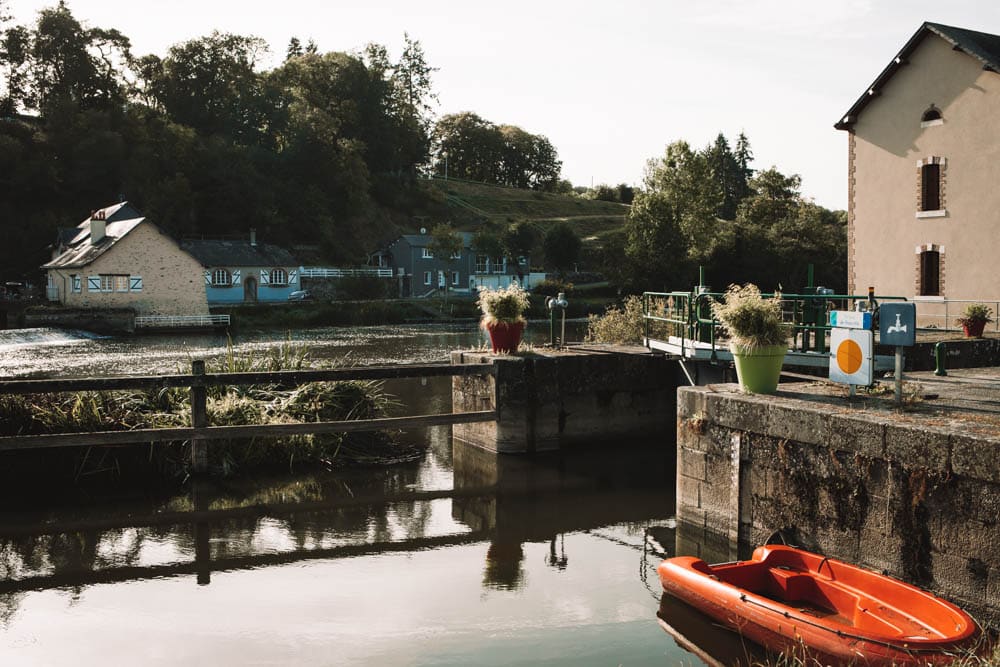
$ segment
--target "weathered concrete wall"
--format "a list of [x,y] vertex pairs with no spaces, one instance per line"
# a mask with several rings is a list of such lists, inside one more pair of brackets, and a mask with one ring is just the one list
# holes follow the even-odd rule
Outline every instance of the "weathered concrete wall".
[[676,364],[640,348],[588,346],[527,356],[499,356],[476,352],[452,352],[452,363],[492,363],[496,365],[496,378],[453,378],[453,407],[457,411],[499,410],[499,421],[480,424],[456,425],[453,430],[454,438],[497,452],[518,453],[556,449],[577,443],[610,442],[617,438],[646,438],[672,430],[674,421],[674,392],[677,385]]
[[[1000,337],[977,338],[957,338],[944,341],[946,352],[946,368],[970,368],[1000,365]],[[934,349],[937,341],[921,342],[905,351],[905,371],[934,370],[936,366]],[[878,345],[877,354],[894,354],[894,348]]]
[[[693,545],[719,543],[719,535],[729,538],[729,544],[761,544],[779,530],[794,544],[895,575],[954,599],[994,627],[1000,624],[1000,430],[987,420],[981,428],[956,428],[954,420],[927,414],[916,420],[906,413],[886,412],[847,406],[845,399],[782,391],[779,397],[746,396],[729,386],[687,387],[678,390],[678,552]],[[734,545],[728,557],[736,557]]]
[[134,332],[135,311],[127,308],[110,309],[83,309],[59,307],[32,307],[25,311],[24,318],[26,327],[55,327],[79,329],[105,334],[117,334]]

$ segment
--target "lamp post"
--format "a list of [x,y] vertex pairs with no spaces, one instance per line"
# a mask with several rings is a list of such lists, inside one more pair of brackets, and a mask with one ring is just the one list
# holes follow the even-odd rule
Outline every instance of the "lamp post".
[[445,162],[445,166],[444,177],[445,180],[448,180],[448,152],[443,150],[442,154],[444,158]]

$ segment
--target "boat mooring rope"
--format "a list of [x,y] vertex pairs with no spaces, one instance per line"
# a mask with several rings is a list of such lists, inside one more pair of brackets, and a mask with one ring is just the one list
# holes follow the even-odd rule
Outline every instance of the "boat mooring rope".
[[935,652],[950,655],[955,655],[954,653],[942,648],[922,647],[910,647],[903,643],[895,643],[845,632],[805,618],[794,615],[787,611],[778,609],[753,599],[748,598],[746,594],[741,593],[739,599],[743,602],[757,606],[782,616],[790,620],[803,623],[837,635],[838,637],[861,641],[914,654]]

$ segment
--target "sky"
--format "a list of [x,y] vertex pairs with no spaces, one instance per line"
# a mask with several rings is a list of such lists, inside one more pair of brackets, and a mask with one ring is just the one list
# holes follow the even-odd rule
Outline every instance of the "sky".
[[[75,17],[89,27],[117,28],[132,40],[133,53],[165,55],[171,45],[218,31],[263,37],[270,45],[277,66],[291,37],[314,40],[321,51],[357,51],[370,42],[385,44],[394,58],[401,52],[405,33],[422,43],[439,100],[437,115],[471,111],[496,124],[512,124],[550,139],[563,163],[563,176],[576,185],[619,184],[641,185],[647,161],[661,156],[669,143],[682,139],[699,149],[723,132],[733,145],[741,130],[748,136],[755,159],[752,167],[802,175],[802,194],[831,209],[847,209],[847,135],[832,127],[925,20],[1000,34],[1000,3],[983,0],[841,0],[837,2],[806,0],[604,0],[508,0],[502,3],[471,0],[286,0],[264,3],[228,0],[66,0]],[[41,8],[54,5],[57,0],[7,0],[17,23],[32,23]]]

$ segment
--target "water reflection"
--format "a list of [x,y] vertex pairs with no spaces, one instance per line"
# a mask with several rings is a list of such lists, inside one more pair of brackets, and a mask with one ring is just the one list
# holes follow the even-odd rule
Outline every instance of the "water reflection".
[[[151,647],[166,646],[172,634],[153,631],[169,620],[210,655],[209,639],[222,642],[234,653],[214,658],[230,663],[256,659],[263,664],[331,662],[321,658],[316,647],[336,638],[338,658],[368,664],[511,664],[519,651],[524,665],[553,650],[564,653],[553,664],[601,664],[641,655],[638,664],[662,663],[666,640],[651,621],[659,593],[654,569],[662,554],[649,547],[672,533],[672,467],[662,449],[624,448],[612,463],[601,450],[532,459],[492,457],[458,444],[452,453],[452,484],[441,486],[440,462],[268,481],[200,484],[172,498],[0,514],[0,631],[9,641],[0,656],[6,665],[27,662],[59,663],[68,657],[56,636],[83,638],[106,623],[132,626],[148,657]],[[261,646],[273,628],[260,627],[261,605],[246,603],[239,590],[268,601],[265,618],[297,641]],[[112,638],[121,651],[137,650],[123,632]],[[508,652],[505,662],[489,658],[499,648]],[[153,653],[147,664],[174,664]],[[591,628],[590,640],[578,637],[581,628]],[[393,598],[392,609],[373,602]],[[330,627],[318,631],[319,614]]]
[[680,600],[664,592],[656,615],[661,626],[675,641],[679,647],[687,651],[701,663],[715,667],[748,667],[752,665],[767,664],[762,661],[767,657],[762,648],[734,633],[720,627],[713,619]]

